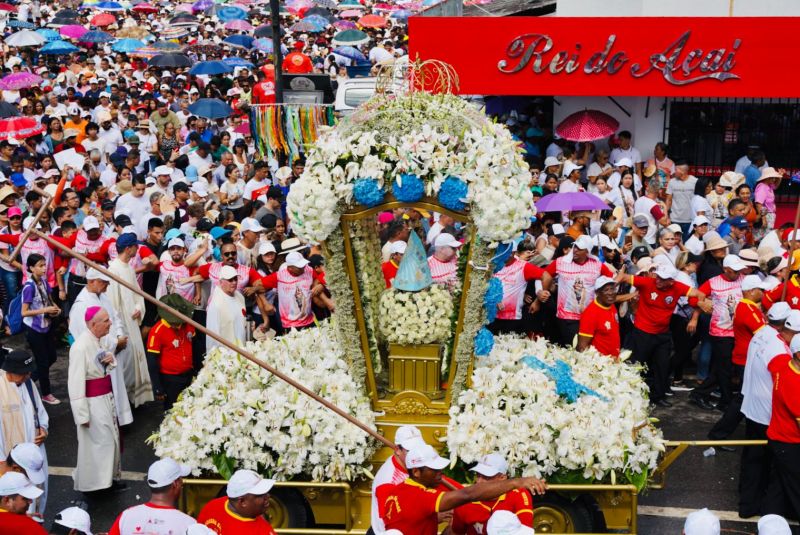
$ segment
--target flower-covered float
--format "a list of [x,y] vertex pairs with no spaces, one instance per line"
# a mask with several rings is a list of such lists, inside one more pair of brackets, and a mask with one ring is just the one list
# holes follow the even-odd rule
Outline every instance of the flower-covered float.
[[[600,492],[564,495],[554,493],[538,503],[534,521],[539,532],[586,532],[635,526],[635,490],[643,488],[662,448],[662,434],[649,423],[647,389],[637,368],[590,351],[581,353],[535,341],[504,336],[495,339],[486,328],[502,298],[502,285],[492,277],[510,254],[512,241],[528,226],[532,215],[528,168],[517,144],[505,127],[492,122],[469,103],[454,96],[414,91],[404,95],[378,95],[320,138],[307,154],[305,172],[288,193],[288,211],[294,233],[321,246],[327,258],[326,280],[338,307],[334,316],[320,327],[249,345],[249,350],[392,439],[399,425],[418,424],[426,440],[450,456],[453,471],[460,475],[484,454],[497,451],[507,458],[512,474],[541,476],[553,483],[605,483]],[[216,349],[151,440],[158,454],[171,456],[191,466],[195,475],[229,475],[235,468],[247,467],[287,483],[276,490],[270,512],[273,525],[285,527],[337,526],[345,532],[362,533],[369,527],[371,473],[392,453],[361,431],[227,349]],[[447,288],[432,284],[415,214],[430,212],[452,218],[464,239],[457,258],[457,284]],[[387,289],[381,270],[380,212],[410,208],[411,237],[394,283]],[[194,512],[219,491],[222,482],[205,479],[186,482],[183,506]]]

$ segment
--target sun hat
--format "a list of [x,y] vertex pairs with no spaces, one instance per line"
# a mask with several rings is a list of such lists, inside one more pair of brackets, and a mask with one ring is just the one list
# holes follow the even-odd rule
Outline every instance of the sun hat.
[[553,166],[557,166],[561,164],[561,163],[557,157],[551,156],[549,156],[545,158],[543,167],[545,168]]
[[766,167],[761,170],[761,174],[757,180],[757,182],[772,178],[782,178],[782,175],[776,171],[773,167]]
[[[178,293],[164,294],[159,300],[163,303],[179,312],[185,316],[190,317],[192,316],[194,309],[194,305]],[[175,314],[163,307],[158,307],[158,316],[170,325],[176,325],[181,323],[184,321]]]
[[90,280],[97,280],[97,279],[109,282],[112,280],[107,276],[95,268],[91,268],[87,270],[85,279]]
[[617,161],[615,165],[616,167],[620,167],[624,166],[629,168],[633,167],[633,163],[631,159],[626,157],[623,157]]
[[659,263],[655,271],[657,277],[666,280],[675,279],[678,274],[678,270],[673,266]]
[[718,235],[712,236],[709,240],[705,240],[705,251],[709,251],[716,250],[728,247],[728,243]]
[[246,470],[238,470],[233,474],[228,482],[227,489],[227,496],[230,498],[237,498],[250,494],[258,496],[267,494],[274,485],[275,481],[271,479],[264,478],[252,470]]

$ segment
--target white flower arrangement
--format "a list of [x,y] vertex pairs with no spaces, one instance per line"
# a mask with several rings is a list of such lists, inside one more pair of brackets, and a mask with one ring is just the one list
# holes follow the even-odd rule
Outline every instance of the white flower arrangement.
[[354,205],[353,186],[358,179],[374,178],[385,190],[403,174],[415,174],[424,182],[426,195],[436,197],[443,181],[449,176],[458,177],[468,185],[468,194],[464,201],[472,212],[478,235],[488,242],[509,241],[530,224],[532,195],[528,187],[530,173],[519,146],[505,126],[491,122],[487,117],[479,114],[466,102],[452,95],[430,95],[417,93],[390,98],[379,97],[362,111],[357,119],[346,121],[323,134],[309,153],[304,174],[292,186],[287,199],[288,207],[294,231],[309,242],[325,241],[338,224],[341,211]]
[[[166,416],[158,432],[149,439],[159,457],[167,456],[190,466],[194,475],[218,471],[220,457],[235,468],[253,469],[282,481],[302,475],[316,481],[340,481],[357,479],[376,448],[375,442],[357,427],[343,424],[341,418],[269,373],[227,349],[216,349],[207,356],[203,370]],[[281,338],[246,345],[254,354],[374,428],[374,414],[360,384],[354,381],[330,322],[325,322],[320,328],[292,332]]]
[[453,302],[449,292],[441,286],[435,284],[428,288],[417,292],[405,292],[390,288],[383,292],[380,299],[379,325],[382,335],[391,343],[410,345],[441,343],[449,339],[451,332],[451,315],[453,311]]
[[[557,482],[577,473],[585,480],[618,482],[626,480],[643,487],[649,470],[654,469],[660,452],[665,451],[661,431],[649,424],[647,388],[637,367],[602,356],[593,349],[583,353],[538,341],[499,335],[490,356],[476,359],[471,388],[461,392],[456,403],[451,407],[447,443],[452,459],[458,458],[467,463],[476,462],[483,455],[496,451],[504,455],[512,470],[524,476],[544,477]],[[583,394],[572,404],[557,394],[554,381],[543,372],[529,368],[518,361],[529,354],[549,364],[561,359],[571,366],[574,380],[596,392],[604,398]]]

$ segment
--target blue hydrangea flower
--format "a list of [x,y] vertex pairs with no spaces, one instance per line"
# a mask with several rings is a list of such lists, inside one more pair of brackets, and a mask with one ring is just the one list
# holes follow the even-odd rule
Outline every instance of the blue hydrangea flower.
[[451,175],[446,178],[440,187],[438,198],[441,205],[451,210],[459,211],[464,210],[466,206],[463,200],[468,196],[468,187],[467,183],[457,177]]
[[487,322],[490,323],[495,320],[498,310],[497,305],[501,303],[503,299],[503,289],[502,282],[493,276],[489,281],[488,287],[484,296],[484,307],[486,312]]
[[424,183],[416,174],[401,174],[399,180],[402,184],[401,186],[396,180],[392,184],[392,190],[395,197],[398,201],[405,202],[415,202],[421,199],[424,194],[425,188]]
[[486,327],[482,327],[477,333],[474,340],[474,352],[476,356],[485,356],[489,355],[493,348],[494,344],[494,336]]
[[385,190],[379,186],[378,180],[371,178],[361,178],[356,180],[353,189],[353,195],[357,203],[367,207],[372,207],[376,206],[382,202],[385,196]]

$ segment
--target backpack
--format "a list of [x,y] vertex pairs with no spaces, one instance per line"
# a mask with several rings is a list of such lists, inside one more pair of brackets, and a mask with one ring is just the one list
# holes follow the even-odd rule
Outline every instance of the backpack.
[[[22,290],[21,288],[15,297],[10,303],[7,318],[7,322],[12,335],[15,335],[21,332],[23,328],[22,305]],[[26,285],[30,283],[29,281]]]

